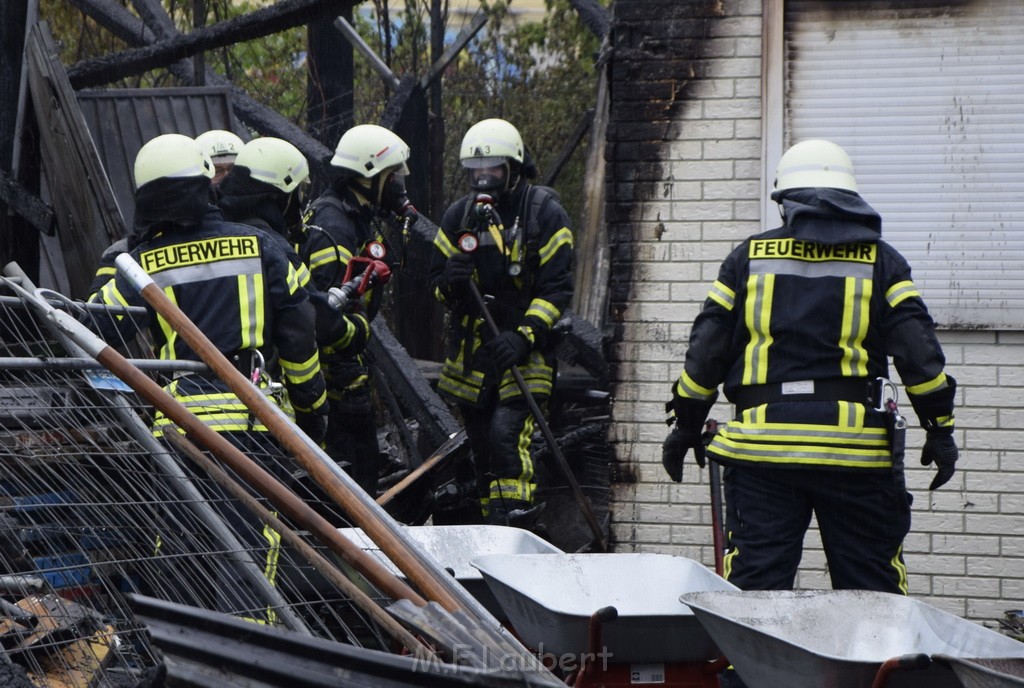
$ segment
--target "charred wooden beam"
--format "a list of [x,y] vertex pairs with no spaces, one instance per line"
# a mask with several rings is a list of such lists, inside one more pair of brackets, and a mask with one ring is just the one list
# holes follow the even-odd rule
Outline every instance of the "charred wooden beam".
[[151,69],[163,67],[206,50],[214,49],[280,32],[286,29],[302,25],[331,13],[337,14],[347,0],[282,0],[275,4],[248,14],[144,47],[84,60],[68,69],[68,76],[75,89],[109,83],[128,76],[140,74]]
[[4,170],[0,170],[0,199],[12,210],[41,232],[48,235],[53,235],[55,218],[53,209],[9,175]]
[[456,37],[451,45],[435,60],[427,74],[420,81],[421,88],[425,89],[435,81],[475,35],[487,24],[487,14],[479,10],[474,16],[469,26],[465,27]]
[[570,0],[570,4],[577,12],[585,26],[596,36],[603,39],[608,34],[610,26],[610,21],[607,10],[601,6],[597,0]]
[[407,74],[401,79],[395,92],[389,99],[385,106],[385,110],[381,117],[380,126],[393,130],[396,130],[402,118],[405,108],[411,97],[417,84],[415,77],[411,74]]
[[82,260],[81,256],[98,256],[112,243],[124,235],[124,221],[89,131],[60,61],[58,51],[47,23],[39,22],[33,28],[26,45],[29,86],[34,110],[41,131],[46,133],[40,137],[40,157],[50,188],[57,190],[51,200],[56,214],[61,250],[64,255],[71,297],[85,299],[93,276],[91,265]]
[[419,372],[415,363],[382,320],[378,317],[372,324],[373,337],[369,341],[368,348],[374,358],[375,363],[386,378],[386,382],[417,420],[433,446],[441,446],[461,427],[448,408]]
[[[230,89],[233,108],[237,116],[244,122],[262,134],[287,140],[297,147],[308,160],[312,168],[320,169],[331,151],[279,113],[257,102],[243,90],[211,69],[206,70],[206,84],[213,86],[223,86]],[[120,12],[110,8],[114,0],[75,0],[84,11],[116,35],[131,37],[125,39],[136,45],[149,45],[164,37],[168,37],[178,33],[172,21],[156,0],[132,0],[140,16],[146,17],[146,24],[122,7]],[[193,85],[194,77],[191,65],[186,62],[178,62],[169,67],[170,71],[185,84]]]

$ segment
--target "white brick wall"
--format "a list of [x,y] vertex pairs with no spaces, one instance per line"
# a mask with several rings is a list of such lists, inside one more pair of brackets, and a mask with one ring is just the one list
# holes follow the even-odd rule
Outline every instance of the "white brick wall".
[[[666,433],[663,406],[680,371],[690,326],[724,257],[738,241],[759,230],[760,186],[760,2],[725,0],[722,19],[714,21],[704,74],[678,118],[678,139],[665,147],[667,176],[657,198],[637,209],[639,247],[622,337],[614,357],[621,362],[614,408],[616,456],[634,466],[637,482],[615,486],[613,534],[619,551],[669,552],[713,564],[707,476],[691,462],[685,467],[683,484],[670,483],[660,464],[660,445]],[[1024,332],[940,332],[950,371],[958,380],[957,439],[962,451],[960,469],[949,484],[931,495],[926,489],[934,471],[918,464],[923,435],[908,404],[903,407],[912,424],[908,436],[908,485],[915,498],[912,529],[905,550],[911,595],[963,617],[992,624],[1006,610],[1024,608]],[[830,587],[816,530],[807,537],[798,588]],[[728,420],[732,407],[719,403],[711,414]],[[654,226],[660,223],[664,230],[658,239]]]

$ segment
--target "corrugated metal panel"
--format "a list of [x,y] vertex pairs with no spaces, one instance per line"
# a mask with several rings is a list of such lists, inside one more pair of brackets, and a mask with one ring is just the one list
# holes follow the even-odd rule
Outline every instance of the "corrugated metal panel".
[[1024,328],[1024,49],[1024,4],[1020,0],[950,1],[926,0],[899,3],[877,0],[787,0],[785,27],[787,74],[786,114],[789,142],[815,137],[829,138],[846,147],[853,159],[862,196],[882,214],[884,237],[906,256],[936,320],[946,326]]
[[229,89],[221,87],[199,88],[129,89],[89,90],[77,92],[78,102],[109,179],[127,227],[131,226],[134,212],[132,171],[136,154],[145,142],[160,134],[177,133],[194,136],[211,129],[234,129]]

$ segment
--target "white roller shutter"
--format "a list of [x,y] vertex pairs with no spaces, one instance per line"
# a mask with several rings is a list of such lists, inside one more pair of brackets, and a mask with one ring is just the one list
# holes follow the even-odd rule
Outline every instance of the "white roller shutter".
[[785,0],[786,110],[786,144],[807,138],[830,138],[847,149],[853,160],[862,196],[883,215],[883,237],[905,255],[933,315],[942,327],[1010,329],[1024,328],[1024,1],[1015,0],[941,2],[926,0],[898,4],[879,0]]

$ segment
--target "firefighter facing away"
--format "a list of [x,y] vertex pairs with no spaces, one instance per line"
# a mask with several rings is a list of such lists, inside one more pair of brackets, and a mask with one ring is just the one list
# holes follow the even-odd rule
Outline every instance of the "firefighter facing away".
[[792,589],[803,541],[813,511],[818,523],[833,588],[908,593],[902,546],[910,527],[911,496],[906,489],[902,465],[905,421],[887,403],[896,388],[884,385],[891,356],[926,435],[920,462],[938,467],[930,489],[935,490],[952,478],[959,453],[953,436],[955,379],[944,372],[945,360],[925,305],[913,281],[907,260],[881,239],[881,216],[859,196],[851,159],[841,147],[826,140],[806,140],[791,147],[778,162],[773,198],[780,206],[784,226],[747,239],[726,258],[691,331],[683,372],[672,388],[675,426],[663,445],[663,463],[672,480],[680,481],[684,454],[691,449],[702,468],[706,457],[700,431],[721,384],[736,416],[707,447],[706,456],[725,465],[728,545],[724,568],[729,581],[747,590]]
[[[194,140],[177,133],[154,137],[141,148],[135,160],[135,244],[129,253],[188,317],[245,376],[256,377],[260,363],[276,350],[291,405],[298,416],[324,414],[327,409],[326,392],[314,336],[314,309],[299,282],[296,270],[277,241],[261,229],[225,221],[220,209],[211,205],[213,162]],[[164,388],[213,430],[254,458],[281,456],[267,429],[214,373],[193,372],[176,375]],[[90,300],[113,306],[145,306],[147,315],[139,321],[129,317],[100,319],[97,327],[109,338],[114,330],[127,339],[140,327],[148,328],[159,359],[199,361],[198,355],[137,293],[119,272],[96,292]],[[206,485],[211,503],[234,527],[240,539],[266,560],[267,577],[272,581],[279,554],[279,538],[246,513],[231,506],[219,489]],[[217,603],[225,611],[247,610],[255,616],[260,597],[230,571],[220,571],[227,578],[219,588]],[[157,412],[154,423],[154,435],[177,431],[171,420]],[[266,467],[286,478],[288,473],[272,460]]]
[[[383,287],[390,278],[391,262],[398,255],[377,229],[386,218],[413,212],[403,181],[408,172],[409,146],[398,136],[382,126],[364,124],[351,128],[342,135],[328,164],[329,188],[311,204],[305,219],[305,236],[297,246],[299,255],[309,268],[315,288],[323,293],[338,287],[347,279],[361,276],[359,291],[361,298],[351,300],[348,306],[364,313],[370,321],[379,309]],[[380,449],[370,386],[370,369],[364,356],[346,342],[330,342],[321,347],[331,409],[324,450],[334,459],[345,466],[353,479],[370,495],[375,495],[380,464]]]
[[[213,164],[214,174],[210,181],[216,188],[231,168],[237,155],[244,145],[241,138],[229,131],[216,129],[207,131],[197,136],[195,140],[202,150],[210,157]],[[99,265],[89,290],[90,295],[98,291],[116,272],[114,261],[119,254],[132,249],[137,241],[133,228],[126,236],[114,242],[105,250],[100,259]]]
[[[437,391],[457,404],[463,417],[471,448],[477,488],[484,517],[490,523],[505,524],[533,506],[535,478],[530,449],[535,420],[509,369],[518,366],[531,393],[543,407],[552,392],[555,360],[552,330],[569,304],[573,291],[573,239],[567,215],[553,190],[529,182],[537,174],[516,128],[506,120],[488,119],[471,126],[461,142],[460,157],[472,191],[447,209],[435,239],[428,279],[436,298],[450,310],[450,334]],[[488,302],[488,307],[501,332],[493,337],[469,288],[471,279]]]

